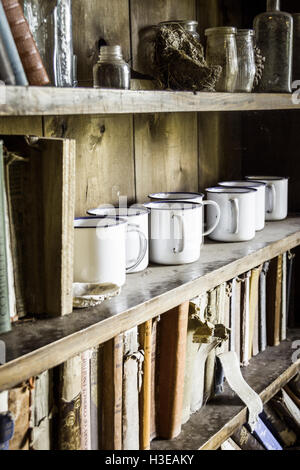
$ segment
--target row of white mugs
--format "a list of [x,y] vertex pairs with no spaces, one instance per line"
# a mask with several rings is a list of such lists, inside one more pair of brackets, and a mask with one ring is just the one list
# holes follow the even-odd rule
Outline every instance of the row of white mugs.
[[[168,265],[188,264],[199,260],[204,236],[208,235],[213,240],[223,242],[237,242],[248,241],[254,238],[256,232],[264,229],[266,220],[284,220],[288,213],[288,178],[280,177],[250,177],[244,181],[235,181],[219,183],[217,187],[207,188],[207,201],[204,201],[204,195],[199,193],[162,193],[149,195],[150,202],[143,205],[117,209],[112,206],[104,206],[88,211],[89,217],[79,218],[74,222],[75,233],[74,282],[89,283],[111,283],[123,286],[126,280],[126,273],[140,272],[146,269],[150,261],[155,264]],[[207,222],[208,230],[204,233],[204,206],[207,206]],[[150,234],[149,231],[149,214],[150,216]]]

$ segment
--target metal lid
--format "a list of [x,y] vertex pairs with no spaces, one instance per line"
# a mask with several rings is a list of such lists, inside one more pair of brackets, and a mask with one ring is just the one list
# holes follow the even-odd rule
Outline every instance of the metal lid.
[[236,34],[237,32],[237,28],[233,27],[215,27],[213,28],[209,28],[205,30],[205,35],[208,36],[212,34],[224,34],[222,35],[229,34]]

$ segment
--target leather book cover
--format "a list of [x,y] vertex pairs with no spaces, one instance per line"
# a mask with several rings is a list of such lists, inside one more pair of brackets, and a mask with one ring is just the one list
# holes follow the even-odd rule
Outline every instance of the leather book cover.
[[259,283],[259,279],[261,271],[261,266],[252,270],[250,280],[249,316],[249,347],[248,351],[249,355],[249,361],[253,356],[258,354],[257,347],[257,342],[256,340],[255,354],[253,354],[254,338],[258,339],[255,330],[256,330],[258,334],[258,323],[257,319],[258,309],[258,303],[259,295],[258,297]]
[[265,424],[267,426],[278,441],[284,448],[293,446],[297,440],[297,436],[293,430],[282,417],[279,416],[276,411],[270,403],[264,404],[264,411],[261,417]]
[[282,447],[276,438],[265,424],[261,418],[259,418],[257,423],[255,429],[252,434],[267,450],[274,451],[278,451],[283,450]]
[[81,354],[81,419],[81,450],[86,451],[91,450],[91,410],[90,406],[91,402],[91,398],[90,391],[91,393],[90,372],[90,363],[92,352],[91,350],[87,350]]
[[44,451],[53,449],[52,436],[52,422],[54,402],[53,399],[53,385],[52,370],[43,373],[35,378],[34,385],[32,392],[32,400],[30,426],[31,430],[30,445],[30,450],[40,450]]
[[237,430],[233,435],[232,438],[235,443],[243,450],[250,450],[252,451],[265,450],[265,449],[252,434],[248,430],[245,426],[243,426]]
[[14,432],[14,422],[13,415],[9,412],[5,412],[7,413],[0,413],[0,451],[3,450],[9,450],[9,443],[13,436]]
[[266,351],[267,346],[267,308],[266,289],[267,277],[270,265],[270,261],[264,262],[260,276],[259,287],[259,348],[260,352]]
[[[206,361],[205,370],[204,393],[204,401],[205,403],[211,399],[214,395],[214,387],[215,365],[216,351],[214,350],[209,353]],[[217,311],[217,287],[208,293],[207,319],[211,323],[215,325],[218,323],[217,318],[218,318]]]
[[280,343],[280,326],[281,318],[282,300],[281,302],[282,294],[282,269],[283,259],[282,255],[272,260],[271,259],[269,271],[267,279],[267,330],[268,346],[278,346]]
[[172,439],[179,435],[181,431],[182,411],[184,384],[184,373],[186,353],[186,343],[189,307],[189,302],[187,302],[171,310],[162,316],[160,324],[160,331],[159,394],[158,425],[158,433],[160,438],[165,439]]
[[295,313],[295,277],[294,272],[295,254],[290,251],[288,252],[287,267],[287,326],[291,328],[296,326],[295,325],[294,319]]
[[14,418],[14,424],[15,428],[14,433],[9,445],[9,450],[29,450],[30,428],[30,421],[31,393],[31,387],[28,382],[23,384],[9,391],[8,400],[8,409],[11,413]]
[[236,352],[239,359],[241,355],[241,288],[242,284],[240,279],[235,280],[233,293],[234,295],[232,301],[232,307],[233,311],[232,314],[234,324],[234,328],[232,334],[233,336],[234,346],[232,350]]
[[158,368],[159,360],[159,331],[160,317],[156,317],[158,318],[153,319],[152,323],[151,346],[151,405],[150,428],[150,439],[151,441],[157,437],[157,415],[159,399],[159,391],[158,387],[159,379],[159,366]]
[[143,379],[142,388],[140,394],[140,450],[150,450],[151,430],[151,385],[152,373],[151,369],[152,365],[152,319],[143,324],[139,328],[139,341],[141,350],[144,352],[143,373]]
[[0,79],[4,84],[9,85],[15,85],[16,83],[15,77],[5,46],[0,33]]
[[101,450],[122,450],[122,391],[123,369],[123,335],[120,335],[115,338],[105,343],[103,347],[103,360],[102,383],[102,430],[101,434],[102,438]]
[[242,276],[241,297],[241,358],[240,358],[242,366],[247,366],[249,363],[249,348],[250,326],[250,281],[251,271],[250,271]]
[[92,350],[90,362],[90,409],[91,431],[91,450],[99,450],[100,448],[101,417],[101,412],[102,400],[101,393],[102,389],[101,376],[101,372],[103,365],[103,345],[99,345]]
[[281,306],[280,331],[280,340],[284,342],[287,338],[287,257],[287,253],[283,253],[282,264],[282,285]]
[[81,393],[81,356],[78,355],[67,361],[59,367],[59,387],[58,408],[59,412],[58,419],[58,444],[59,450],[81,450],[81,402],[82,398]]
[[26,20],[21,6],[18,0],[2,0],[2,2],[6,15],[9,24],[26,74],[30,85],[35,86],[39,86],[48,85],[50,82],[48,75],[42,61],[41,57]]

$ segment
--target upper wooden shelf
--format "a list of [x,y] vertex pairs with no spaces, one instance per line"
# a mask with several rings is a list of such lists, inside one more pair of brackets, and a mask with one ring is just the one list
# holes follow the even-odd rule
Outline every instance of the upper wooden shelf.
[[[247,422],[247,408],[243,405],[241,401],[230,389],[227,384],[224,393],[210,402],[197,413],[192,415],[188,423],[183,426],[182,433],[175,439],[171,441],[167,441],[157,440],[152,442],[151,449],[164,451],[171,450],[216,450],[224,442],[241,426]],[[247,382],[260,396],[263,402],[266,403],[300,371],[300,360],[293,363],[292,358],[294,350],[292,348],[293,342],[300,339],[300,330],[289,331],[288,340],[282,343],[277,347],[271,347],[251,360],[249,366],[242,369],[243,376]]]
[[300,244],[300,217],[295,216],[281,222],[268,223],[264,231],[258,233],[255,239],[249,242],[228,244],[208,242],[203,247],[200,260],[190,265],[164,267],[160,266],[151,266],[142,273],[128,275],[126,284],[122,290],[121,295],[95,308],[74,311],[72,315],[56,318],[42,318],[17,323],[11,332],[0,336],[0,340],[6,341],[7,363],[0,367],[0,390],[6,390],[27,379],[62,363],[73,356],[106,341],[127,330],[143,323],[227,281]]
[[30,87],[17,87],[8,86],[0,88],[0,109],[0,116],[75,115],[94,114],[103,115],[139,113],[186,112],[233,111],[278,110],[300,109],[300,103],[294,104],[290,94],[258,94],[202,93],[158,91],[134,91],[112,90],[102,90],[90,88],[76,88]]

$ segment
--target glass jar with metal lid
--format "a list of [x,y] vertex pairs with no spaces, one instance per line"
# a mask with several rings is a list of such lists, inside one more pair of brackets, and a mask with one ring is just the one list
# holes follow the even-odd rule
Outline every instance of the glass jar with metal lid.
[[252,91],[253,87],[256,70],[254,50],[254,31],[250,29],[238,29],[236,37],[237,48],[238,64],[238,74],[237,78],[235,92],[246,92],[250,93]]
[[174,26],[178,25],[182,26],[183,29],[188,32],[198,41],[200,41],[200,37],[197,31],[198,26],[198,22],[194,20],[169,20],[171,21],[167,21],[159,23],[159,26]]
[[238,73],[238,65],[237,50],[236,37],[237,29],[233,27],[217,27],[205,30],[205,34],[207,38],[206,60],[209,66],[218,65],[222,67],[222,74],[216,86],[216,92],[234,92]]
[[100,52],[99,60],[95,66],[93,71],[94,75],[94,88],[100,88],[125,89],[130,89],[130,83],[131,73],[130,68],[123,58],[121,46],[117,45],[115,46],[105,46],[101,47]]

